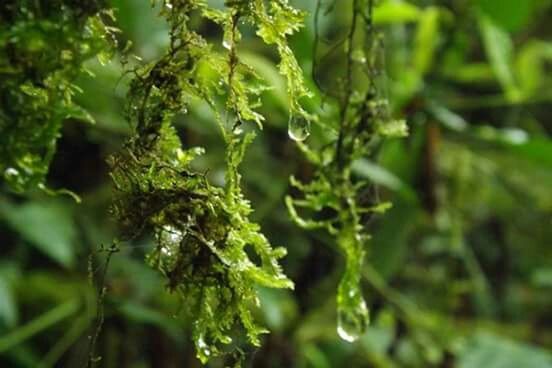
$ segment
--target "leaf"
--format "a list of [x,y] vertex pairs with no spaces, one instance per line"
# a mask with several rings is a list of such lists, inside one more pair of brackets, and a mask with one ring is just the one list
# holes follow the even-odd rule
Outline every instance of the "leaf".
[[550,139],[540,138],[534,138],[523,144],[515,145],[508,148],[513,152],[519,157],[543,165],[552,169],[552,143]]
[[415,5],[405,2],[385,2],[374,9],[374,24],[388,24],[412,22],[417,21],[422,13],[422,11]]
[[0,203],[0,213],[4,218],[7,224],[23,238],[53,260],[65,267],[69,268],[75,263],[74,244],[76,233],[71,213],[69,208],[56,201],[44,201],[42,202],[28,202],[22,205],[17,206],[6,202]]
[[435,102],[430,103],[428,108],[434,117],[445,126],[450,129],[458,132],[465,131],[468,125],[464,118],[454,112],[450,110],[445,106]]
[[530,41],[522,47],[518,54],[515,62],[516,74],[524,97],[528,98],[536,94],[541,86],[544,78],[546,76],[545,61],[552,60],[552,43],[539,41]]
[[261,302],[261,309],[268,327],[273,331],[284,332],[286,328],[292,325],[296,322],[297,312],[297,306],[295,301],[288,292],[261,287],[259,290],[259,295]]
[[150,324],[159,327],[174,338],[178,338],[181,332],[179,327],[172,319],[156,310],[144,305],[129,301],[122,303],[119,307],[119,312],[132,321],[138,323]]
[[352,168],[355,173],[360,176],[371,180],[375,183],[386,187],[392,190],[397,191],[405,197],[410,199],[415,196],[413,188],[411,188],[399,178],[385,168],[366,159],[359,159],[354,162]]
[[480,333],[476,335],[466,349],[459,355],[458,368],[479,368],[483,367],[488,368],[548,368],[552,367],[552,356],[538,348],[494,335]]
[[8,281],[3,275],[0,275],[0,327],[5,326],[9,328],[14,327],[17,322],[17,308],[14,296],[10,285]]
[[505,92],[507,97],[510,101],[515,102],[519,100],[520,94],[514,76],[512,68],[513,52],[513,46],[511,38],[506,31],[493,22],[493,20],[481,13],[478,18],[481,32],[486,53],[494,73]]
[[420,17],[415,40],[414,63],[414,68],[419,74],[423,76],[431,69],[437,44],[439,37],[439,10],[434,7],[427,7]]
[[527,24],[534,10],[537,1],[533,0],[526,0],[522,1],[518,0],[478,0],[477,4],[479,9],[492,19],[496,23],[506,30],[515,32]]

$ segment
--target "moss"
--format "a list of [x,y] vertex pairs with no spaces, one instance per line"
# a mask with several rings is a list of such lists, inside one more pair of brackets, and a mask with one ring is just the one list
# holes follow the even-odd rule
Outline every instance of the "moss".
[[[336,131],[335,137],[323,143],[323,149],[318,149],[299,141],[299,147],[314,167],[316,173],[310,183],[302,183],[292,177],[291,184],[302,192],[302,198],[286,197],[286,204],[295,223],[305,229],[325,229],[334,237],[337,248],[345,256],[345,270],[338,288],[337,298],[338,332],[344,340],[353,341],[364,332],[368,324],[369,316],[360,286],[362,264],[366,254],[369,235],[364,225],[369,217],[386,206],[378,205],[377,198],[367,198],[365,194],[371,192],[371,183],[353,176],[352,164],[359,159],[368,157],[376,152],[378,144],[387,137],[406,135],[406,126],[404,121],[391,120],[385,91],[381,87],[381,80],[385,73],[381,60],[383,49],[382,37],[372,24],[373,0],[354,0],[351,25],[345,42],[346,60],[346,74],[338,83],[339,87],[327,93],[327,97],[333,96],[339,107],[339,120],[336,125],[334,117],[316,116],[316,121],[327,131]],[[302,218],[302,211],[312,213],[314,218],[325,218],[321,220]],[[322,11],[320,2],[316,12]]]
[[54,1],[6,0],[0,6],[0,101],[0,172],[11,190],[22,192],[39,187],[45,189],[44,182],[64,120],[72,118],[93,122],[91,116],[79,106],[74,103],[72,97],[80,91],[73,82],[84,70],[83,63],[96,55],[104,60],[109,57],[112,44],[113,29],[103,23],[112,15],[107,11],[105,1],[95,0],[83,2],[75,1]]
[[[276,46],[281,55],[280,71],[288,78],[290,105],[299,110],[298,99],[306,93],[301,72],[285,38],[300,27],[300,13],[290,7],[285,0],[273,1],[268,9],[262,1],[227,1],[224,9],[213,9],[201,0],[175,0],[161,2],[161,14],[170,24],[170,46],[165,55],[158,60],[134,70],[128,98],[128,119],[135,132],[121,151],[109,159],[117,195],[112,211],[121,224],[125,238],[130,239],[147,230],[155,234],[156,247],[148,256],[148,263],[165,275],[169,291],[179,293],[186,302],[193,321],[192,332],[198,356],[203,363],[220,354],[224,346],[232,342],[231,330],[238,324],[243,328],[250,343],[260,345],[259,335],[268,332],[254,321],[253,310],[259,305],[256,287],[292,288],[293,284],[283,273],[277,261],[286,254],[285,248],[272,248],[258,225],[250,221],[251,205],[241,191],[239,167],[248,146],[254,138],[254,133],[242,134],[241,125],[251,122],[261,126],[264,117],[256,110],[262,83],[251,67],[240,60],[236,47],[241,37],[237,23],[244,21],[258,27],[259,33],[265,42]],[[202,99],[214,109],[219,128],[226,144],[226,167],[225,186],[213,186],[202,173],[193,170],[190,164],[204,150],[200,148],[183,148],[171,121],[176,113],[187,110],[188,101],[193,98]],[[224,29],[224,51],[218,51],[188,25],[192,11],[214,21]],[[246,247],[255,252],[260,261],[257,265],[249,258]],[[209,77],[205,76],[205,68],[209,69]]]

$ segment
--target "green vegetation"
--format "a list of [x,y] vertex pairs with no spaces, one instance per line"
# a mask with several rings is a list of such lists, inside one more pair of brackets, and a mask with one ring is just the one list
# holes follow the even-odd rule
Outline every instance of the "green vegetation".
[[112,20],[112,14],[103,1],[90,1],[83,4],[75,4],[70,1],[43,2],[37,1],[3,1],[0,10],[0,75],[2,79],[0,94],[0,170],[6,183],[14,190],[19,192],[40,187],[44,189],[44,180],[56,148],[56,144],[64,120],[70,118],[79,119],[93,123],[93,117],[72,101],[74,94],[82,90],[73,81],[86,70],[82,67],[84,62],[95,56],[107,63],[109,56],[109,40],[115,31],[103,22],[104,17]]
[[342,367],[508,367],[551,368],[552,250],[548,246],[552,233],[552,148],[550,125],[552,45],[550,0],[344,0],[201,0],[5,1],[0,4],[0,263],[0,366],[15,367]]

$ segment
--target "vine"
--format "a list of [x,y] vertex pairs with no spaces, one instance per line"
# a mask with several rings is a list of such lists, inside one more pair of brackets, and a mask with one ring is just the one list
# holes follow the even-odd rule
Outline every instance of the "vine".
[[[223,9],[210,8],[204,0],[163,0],[155,3],[161,6],[161,14],[170,25],[170,44],[166,53],[158,61],[135,68],[128,95],[127,119],[135,131],[122,150],[109,159],[116,194],[112,211],[121,225],[123,239],[129,240],[147,231],[155,235],[155,249],[146,257],[149,263],[166,277],[168,290],[178,293],[185,301],[193,321],[192,334],[199,359],[204,363],[213,357],[222,354],[225,346],[232,343],[231,329],[240,324],[250,343],[259,346],[259,334],[268,332],[254,320],[253,309],[260,304],[255,287],[293,288],[293,284],[283,273],[277,261],[286,254],[285,248],[272,248],[258,225],[248,220],[253,208],[241,191],[239,167],[248,146],[254,138],[254,132],[243,133],[242,124],[253,121],[261,128],[264,117],[256,110],[260,94],[267,88],[252,68],[240,60],[237,47],[241,38],[239,25],[244,22],[256,27],[257,33],[266,44],[275,45],[281,58],[278,69],[287,80],[291,113],[299,117],[305,114],[298,101],[307,94],[301,71],[285,38],[300,28],[303,15],[288,4],[287,0],[270,1],[268,6],[261,0],[227,0]],[[205,151],[201,147],[184,149],[172,123],[175,114],[187,111],[190,101],[196,99],[206,102],[213,110],[226,147],[226,163],[225,186],[218,187],[211,184],[204,173],[193,169],[192,161]],[[198,15],[219,24],[223,30],[223,51],[218,50],[189,26],[192,15]]]
[[[291,176],[291,185],[302,193],[302,198],[286,197],[286,204],[291,215],[298,226],[307,229],[325,229],[334,237],[338,247],[345,257],[345,270],[338,287],[337,295],[338,333],[344,340],[354,341],[364,332],[369,322],[369,313],[360,286],[362,267],[366,252],[366,245],[369,239],[365,224],[372,214],[384,212],[390,203],[378,203],[377,196],[367,196],[372,190],[372,184],[355,176],[353,170],[356,161],[374,154],[379,143],[386,137],[399,137],[408,134],[404,121],[391,120],[383,82],[384,67],[382,63],[383,49],[383,37],[373,26],[374,0],[352,0],[351,24],[346,37],[341,44],[345,47],[346,74],[340,81],[339,88],[332,89],[331,96],[336,98],[339,108],[339,117],[319,115],[317,120],[324,130],[333,133],[321,148],[309,146],[299,140],[298,145],[308,161],[316,168],[314,178],[308,183],[303,183]],[[314,19],[318,21],[323,4],[318,1]],[[308,219],[301,216],[299,210],[311,213],[313,218]],[[320,39],[317,31],[315,43]]]
[[104,0],[92,0],[84,2],[65,0],[43,1],[19,0],[5,0],[0,3],[0,107],[0,172],[8,186],[17,193],[36,188],[52,192],[43,185],[50,163],[55,152],[63,121],[70,117],[93,123],[92,117],[73,101],[73,96],[81,90],[72,82],[85,71],[83,63],[96,55],[104,63],[111,55],[115,29],[106,24],[113,16]]

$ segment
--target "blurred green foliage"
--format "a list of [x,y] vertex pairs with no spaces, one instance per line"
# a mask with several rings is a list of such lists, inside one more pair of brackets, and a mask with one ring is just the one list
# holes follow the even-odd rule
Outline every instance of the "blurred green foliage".
[[[385,142],[376,154],[353,163],[354,174],[379,185],[379,197],[394,204],[384,216],[375,216],[367,225],[371,235],[361,285],[372,319],[369,331],[353,344],[340,340],[336,332],[335,292],[344,264],[330,238],[322,232],[306,232],[292,224],[282,199],[293,191],[287,177],[310,178],[313,170],[287,135],[288,110],[286,84],[273,64],[277,57],[245,26],[239,52],[273,88],[263,94],[264,129],[252,144],[240,169],[245,192],[256,210],[252,219],[260,223],[268,239],[289,249],[282,268],[296,286],[294,291],[259,289],[262,307],[256,316],[271,330],[258,349],[244,348],[250,367],[552,367],[552,247],[552,143],[550,139],[552,32],[550,28],[552,1],[460,0],[381,1],[375,12],[375,22],[385,34],[388,96],[395,116],[406,118],[410,133],[408,139]],[[118,232],[108,212],[112,197],[105,158],[118,150],[131,131],[124,120],[123,101],[129,85],[117,60],[105,66],[92,59],[85,65],[94,75],[81,75],[76,83],[83,91],[72,98],[96,120],[95,126],[71,119],[65,121],[47,180],[48,187],[69,189],[83,197],[80,205],[63,197],[32,193],[24,197],[13,194],[4,183],[0,199],[0,367],[77,367],[87,360],[88,335],[93,332],[97,296],[90,285],[87,256],[93,251],[92,274],[100,274],[106,253],[98,252],[99,244],[109,244]],[[142,261],[155,240],[145,236],[123,244],[108,269],[104,327],[98,345],[101,367],[199,367],[191,340],[190,322],[181,312],[188,305],[165,291],[165,281]],[[158,58],[169,45],[167,27],[147,1],[113,0],[121,44],[131,39],[133,53],[148,61]],[[192,101],[187,114],[174,117],[178,134],[185,147],[208,146],[207,153],[193,163],[215,183],[224,183],[224,146],[211,111],[201,102]],[[317,60],[316,79],[329,91],[344,74],[343,47],[331,48],[344,36],[351,19],[351,1],[322,2],[336,9],[320,17],[321,47],[330,52]],[[304,102],[307,110],[332,109],[311,78],[314,1],[294,1],[295,5],[308,12],[306,27],[292,38],[292,46],[314,96]],[[197,22],[199,32],[222,49],[222,31],[210,22]],[[313,123],[309,144],[323,143],[328,133]],[[211,367],[223,366],[222,361],[212,361]],[[223,1],[211,1],[212,6],[221,6]]]

